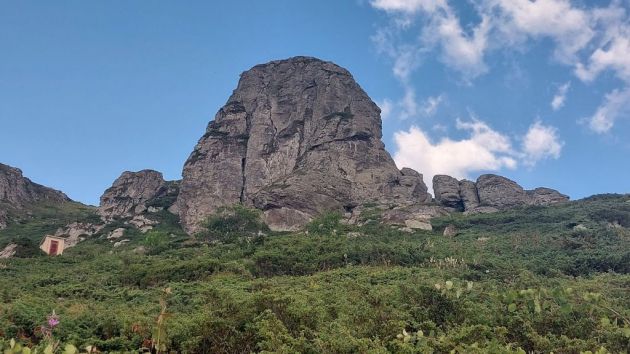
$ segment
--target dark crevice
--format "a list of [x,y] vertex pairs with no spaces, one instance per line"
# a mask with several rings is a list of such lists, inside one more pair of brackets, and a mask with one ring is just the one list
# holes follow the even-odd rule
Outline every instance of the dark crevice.
[[245,190],[246,178],[245,171],[246,159],[245,157],[241,159],[241,171],[242,183],[240,195],[239,199],[241,204],[245,203],[244,202],[245,196]]

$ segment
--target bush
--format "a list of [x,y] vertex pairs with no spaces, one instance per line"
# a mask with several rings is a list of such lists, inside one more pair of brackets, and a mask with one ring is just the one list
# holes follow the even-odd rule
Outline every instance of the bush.
[[314,219],[306,226],[306,230],[313,235],[331,235],[341,231],[342,227],[341,223],[340,223],[342,216],[339,212],[326,212]]
[[211,240],[218,240],[227,243],[233,242],[244,237],[250,237],[258,235],[261,231],[268,231],[268,227],[263,223],[261,213],[258,209],[253,209],[240,205],[235,205],[231,207],[224,207],[219,209],[216,214],[210,217],[205,221],[204,226],[205,230],[198,236]]

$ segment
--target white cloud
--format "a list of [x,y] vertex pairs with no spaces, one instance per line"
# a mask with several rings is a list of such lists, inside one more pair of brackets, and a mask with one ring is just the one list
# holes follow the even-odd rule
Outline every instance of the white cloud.
[[470,178],[470,173],[485,171],[497,171],[503,169],[515,169],[521,163],[527,166],[534,166],[538,161],[549,158],[559,159],[564,143],[560,139],[556,128],[544,125],[537,121],[532,124],[522,139],[522,145],[520,150],[514,148],[510,137],[491,128],[487,123],[474,118],[470,121],[457,120],[456,126],[458,130],[467,132],[467,136],[459,141],[446,137],[433,142],[428,133],[417,126],[413,126],[406,131],[399,131],[394,134],[396,149],[394,160],[399,167],[410,167],[422,172],[426,178],[425,181],[431,184],[432,177],[438,174],[446,174],[459,179]]
[[441,95],[437,95],[439,96],[430,97],[425,100],[422,105],[421,109],[422,113],[426,116],[433,116],[437,111],[439,106],[443,101],[445,96]]
[[413,14],[421,11],[432,12],[447,5],[446,4],[446,0],[372,0],[371,5],[375,8],[391,12],[395,12],[409,14]]
[[518,163],[515,157],[517,153],[513,151],[509,137],[493,130],[484,122],[477,120],[465,122],[457,120],[457,129],[467,131],[469,134],[467,138],[458,141],[445,138],[433,143],[428,135],[417,126],[413,126],[407,131],[399,131],[394,134],[394,138],[397,149],[394,159],[399,167],[411,167],[423,173],[429,186],[434,175],[439,174],[447,174],[460,179],[468,177],[470,172],[486,170],[498,170],[504,168],[515,169]]
[[539,161],[548,158],[559,159],[564,143],[560,139],[557,133],[557,129],[551,126],[546,126],[538,121],[531,125],[523,140],[522,149],[524,163],[529,166],[533,166]]
[[490,19],[482,15],[482,21],[467,34],[461,26],[459,18],[446,0],[372,0],[371,5],[375,8],[393,14],[398,30],[409,28],[410,17],[420,13],[428,19],[421,36],[421,42],[397,46],[393,44],[393,34],[391,29],[380,31],[372,38],[379,48],[388,48],[384,51],[395,60],[394,70],[396,77],[407,79],[417,63],[417,54],[428,50],[434,47],[439,47],[441,51],[441,60],[454,69],[462,73],[466,79],[474,78],[487,70],[483,58],[484,53],[487,47],[487,38],[490,27]]
[[418,101],[415,90],[411,85],[405,84],[403,86],[404,92],[403,97],[395,102],[387,98],[379,102],[382,111],[380,116],[384,119],[395,116],[402,120],[434,116],[444,101],[444,95],[431,96],[420,103]]
[[491,12],[498,15],[495,19],[498,37],[508,42],[504,44],[512,45],[516,43],[521,43],[529,38],[550,38],[556,42],[556,58],[565,63],[574,63],[576,53],[585,47],[592,38],[594,33],[590,25],[590,18],[588,12],[572,5],[569,0],[487,0],[482,2],[486,12]]
[[565,103],[567,94],[570,87],[570,82],[568,82],[558,87],[558,89],[551,102],[551,106],[554,111],[556,111],[563,107]]
[[630,89],[626,89],[624,90],[614,90],[605,96],[605,102],[600,105],[594,115],[586,119],[588,125],[591,130],[599,134],[602,134],[608,132],[612,129],[614,122],[624,114],[630,114]]
[[472,31],[472,35],[465,34],[460,24],[460,20],[453,12],[450,8],[446,8],[443,15],[435,17],[433,25],[426,28],[423,37],[424,41],[429,44],[439,44],[442,50],[442,60],[447,65],[462,73],[465,79],[474,78],[486,72],[487,68],[484,62],[484,54],[487,48],[488,34],[490,27],[490,22],[488,18],[484,16],[481,21]]
[[[556,61],[572,69],[576,77],[586,83],[594,81],[604,72],[610,72],[623,82],[621,86],[607,95],[596,112],[589,119],[589,128],[599,133],[610,131],[626,105],[625,92],[630,91],[630,17],[627,10],[627,1],[612,0],[606,4],[590,6],[569,0],[479,0],[469,1],[475,13],[481,20],[477,23],[464,26],[453,5],[459,3],[453,0],[373,0],[369,3],[375,8],[388,13],[396,26],[379,32],[387,35],[375,36],[374,41],[384,47],[394,63],[393,68],[394,74],[405,85],[405,100],[408,114],[418,113],[418,104],[410,104],[415,95],[410,78],[419,65],[421,55],[434,51],[446,66],[460,73],[466,83],[489,71],[486,60],[491,51],[526,51],[528,45],[537,40],[546,40],[553,44],[553,56]],[[566,101],[567,86],[565,91],[562,86],[550,104],[554,110],[560,109]],[[412,41],[401,40],[410,36],[400,35],[411,30],[418,32]]]
[[378,103],[378,105],[381,110],[381,116],[382,120],[386,120],[389,119],[392,113],[393,107],[394,104],[389,99],[385,99]]

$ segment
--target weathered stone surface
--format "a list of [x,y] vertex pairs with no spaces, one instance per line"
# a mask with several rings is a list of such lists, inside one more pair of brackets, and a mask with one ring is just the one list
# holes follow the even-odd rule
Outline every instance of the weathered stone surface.
[[64,193],[35,183],[22,175],[22,170],[6,165],[0,163],[0,203],[2,203],[16,209],[21,209],[33,203],[45,201],[55,203],[62,203],[70,200]]
[[64,246],[66,249],[74,246],[87,237],[91,236],[103,229],[104,225],[99,225],[88,223],[83,223],[75,222],[70,224],[69,224],[62,228],[60,228],[55,232],[54,236],[58,237],[62,237],[65,239]]
[[470,209],[466,210],[463,214],[466,215],[485,214],[498,212],[500,211],[498,208],[489,206],[477,206],[477,207]]
[[459,185],[459,181],[451,176],[443,175],[435,175],[432,180],[436,203],[437,202],[442,205],[453,208],[459,209],[463,209],[462,201],[460,196]]
[[18,245],[14,243],[10,243],[1,250],[0,251],[0,259],[5,259],[13,257],[16,253],[17,251]]
[[458,232],[457,228],[453,225],[452,224],[446,226],[443,232],[443,236],[448,237],[453,237],[457,235],[458,233]]
[[501,176],[490,174],[481,175],[477,180],[476,185],[481,206],[489,206],[501,209],[505,209],[528,204],[528,196],[521,186],[509,179]]
[[132,219],[125,223],[132,225],[138,229],[143,233],[145,233],[150,230],[152,230],[154,225],[158,224],[158,222],[154,220],[150,219],[143,215],[137,215],[132,218]]
[[328,210],[350,211],[356,206],[369,201],[388,202],[418,202],[427,200],[426,186],[412,170],[399,171],[381,141],[380,110],[354,80],[348,71],[332,63],[308,57],[296,57],[255,66],[242,74],[237,88],[209,125],[185,164],[180,194],[173,210],[178,210],[183,227],[190,233],[198,231],[200,223],[220,207],[240,203],[263,209],[267,224],[272,228],[290,230],[301,226],[316,214]]
[[405,167],[400,170],[402,176],[399,178],[399,183],[402,188],[398,188],[398,196],[400,200],[422,203],[428,203],[432,201],[432,196],[428,193],[428,189],[423,180],[423,175],[412,169]]
[[125,231],[125,229],[123,228],[118,228],[114,230],[107,235],[107,239],[116,239],[120,238],[124,235]]
[[461,199],[461,203],[463,204],[464,210],[471,210],[479,206],[479,198],[478,194],[477,189],[474,182],[464,179],[459,182],[459,192]]
[[432,230],[432,226],[430,220],[435,217],[449,215],[449,210],[439,206],[429,205],[412,205],[410,206],[397,207],[392,209],[384,210],[381,215],[381,222],[387,224],[401,226],[404,228],[415,229]]
[[443,175],[437,175],[432,179],[436,202],[444,206],[462,210],[467,214],[489,213],[525,205],[549,205],[568,201],[569,197],[552,189],[546,188],[537,188],[528,192],[515,182],[504,177],[491,174],[487,174],[479,177],[476,183],[466,180],[457,181],[454,177]]
[[561,203],[569,201],[569,197],[553,189],[540,187],[533,190],[526,191],[529,198],[529,203],[533,205],[549,205]]
[[[100,199],[100,205],[98,210],[103,219],[107,221],[116,218],[121,218],[132,217],[147,210],[149,202],[176,192],[172,191],[175,182],[166,182],[161,173],[153,170],[144,170],[137,172],[123,172],[121,176],[114,181],[113,185],[104,192]],[[172,196],[173,202],[176,196]]]

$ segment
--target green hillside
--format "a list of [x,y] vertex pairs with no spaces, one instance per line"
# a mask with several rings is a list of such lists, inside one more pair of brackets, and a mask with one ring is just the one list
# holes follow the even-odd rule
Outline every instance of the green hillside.
[[[375,222],[378,210],[367,210],[365,226],[344,226],[335,214],[322,216],[301,233],[271,233],[258,221],[256,212],[242,208],[231,209],[207,221],[207,231],[189,239],[178,227],[175,217],[164,211],[158,214],[163,223],[149,233],[127,232],[131,242],[115,249],[102,235],[119,225],[113,225],[54,259],[35,252],[28,257],[0,260],[0,338],[16,339],[24,346],[44,346],[42,327],[54,309],[61,323],[52,332],[53,339],[81,347],[92,344],[102,351],[132,351],[156,345],[163,350],[194,353],[433,353],[565,353],[596,352],[627,353],[630,349],[630,195],[603,195],[552,207],[532,207],[493,214],[466,216],[459,214],[432,220],[434,230],[408,233]],[[0,232],[0,246],[18,238],[35,240],[69,220],[94,218],[93,210],[71,205],[62,209],[39,208],[23,221]],[[458,231],[455,237],[442,236],[443,229],[451,224]]]

